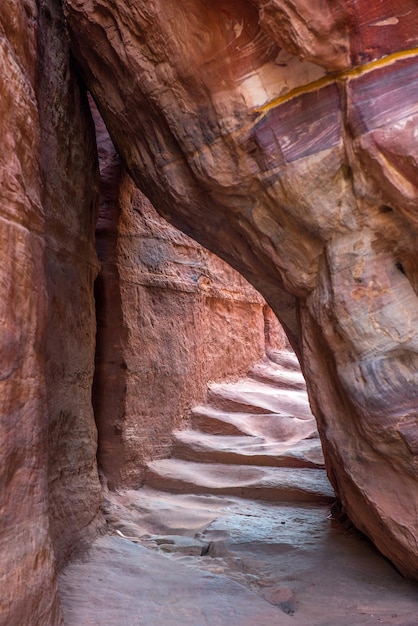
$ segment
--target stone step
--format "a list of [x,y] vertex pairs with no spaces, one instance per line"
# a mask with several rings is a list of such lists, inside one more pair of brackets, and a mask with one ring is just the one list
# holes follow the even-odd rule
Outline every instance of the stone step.
[[285,441],[318,437],[316,423],[312,415],[309,419],[299,419],[290,414],[263,413],[256,414],[241,412],[229,412],[225,410],[218,409],[206,404],[195,407],[192,411],[191,424],[193,429],[215,435],[237,435],[260,436],[268,440]]
[[334,493],[327,479],[325,471],[321,469],[298,469],[288,468],[198,463],[172,458],[150,462],[147,467],[145,483],[148,487],[173,493],[182,493],[227,495],[250,499],[289,502],[322,502],[331,503],[335,498]]
[[269,361],[289,370],[292,370],[296,372],[300,372],[300,365],[295,353],[293,351],[283,350],[275,350],[269,349],[267,355]]
[[308,439],[284,442],[268,441],[264,437],[244,436],[227,436],[213,435],[193,430],[182,430],[173,432],[173,456],[184,460],[208,463],[219,463],[243,465],[251,465],[277,467],[289,467],[324,468],[324,461],[319,439]]
[[273,413],[281,413],[290,414],[301,419],[312,419],[312,415],[305,390],[282,389],[248,378],[236,382],[224,383],[213,383],[208,386],[207,403],[218,409],[226,411],[247,412],[256,414]]
[[304,378],[300,370],[287,367],[285,360],[283,365],[277,364],[266,357],[254,365],[248,373],[248,378],[276,387],[284,389],[290,389],[304,391],[306,392],[306,386]]

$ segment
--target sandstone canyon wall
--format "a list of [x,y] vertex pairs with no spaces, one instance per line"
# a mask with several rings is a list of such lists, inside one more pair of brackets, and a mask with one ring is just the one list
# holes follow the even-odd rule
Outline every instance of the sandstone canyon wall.
[[418,9],[414,0],[372,3],[362,0],[313,2],[280,0],[203,1],[147,0],[65,0],[73,49],[114,142],[131,175],[161,214],[232,264],[256,286],[276,312],[300,358],[325,449],[329,476],[349,516],[406,575],[418,578],[417,511],[418,268],[417,263],[417,153],[416,149]]
[[93,286],[99,267],[95,246],[99,177],[94,127],[85,90],[80,85],[71,63],[64,36],[66,26],[58,3],[42,7],[39,20],[38,50],[42,71],[37,83],[37,97],[40,111],[42,148],[41,157],[42,201],[45,214],[45,270],[47,294],[47,314],[45,336],[45,370],[48,422],[48,493],[51,535],[58,564],[64,563],[72,553],[87,545],[103,522],[100,511],[101,495],[96,463],[97,433],[91,399],[94,365],[96,325]]
[[1,240],[0,283],[1,330],[0,339],[2,366],[0,381],[1,423],[0,443],[1,451],[0,510],[1,588],[0,623],[5,626],[55,626],[62,623],[56,585],[56,566],[61,567],[70,554],[89,542],[103,523],[100,511],[100,489],[96,465],[96,436],[91,401],[95,338],[93,283],[98,267],[94,246],[94,236],[98,175],[93,126],[84,91],[80,86],[72,67],[60,3],[50,0],[20,2],[11,0],[2,4],[0,19],[0,121],[2,148],[0,159],[1,193],[0,233]]
[[171,432],[187,420],[191,407],[205,399],[207,381],[221,380],[232,375],[244,375],[253,363],[263,356],[266,350],[285,346],[284,334],[262,297],[234,270],[160,217],[146,198],[136,187],[121,163],[100,116],[92,103],[95,118],[101,175],[101,196],[97,229],[97,246],[101,267],[96,286],[98,319],[96,368],[93,400],[99,436],[98,461],[110,487],[136,487],[141,485],[145,461],[168,456],[172,445]]
[[[45,495],[47,489],[46,398],[43,346],[38,343],[46,325],[46,283],[44,257],[45,247],[44,233],[45,219],[42,204],[42,189],[40,173],[40,123],[35,91],[37,33],[35,3],[28,4],[26,13],[17,3],[0,16],[1,40],[1,86],[0,114],[3,142],[1,157],[2,210],[1,221],[1,354],[2,360],[1,393],[2,403],[1,426],[1,528],[2,575],[1,623],[6,624],[11,611],[18,617],[26,618],[25,603],[30,603],[36,620],[45,612],[59,618],[51,543],[48,531],[48,510]],[[33,572],[31,589],[27,590],[24,581],[27,570]],[[51,588],[47,595],[41,591],[45,581],[49,579]]]

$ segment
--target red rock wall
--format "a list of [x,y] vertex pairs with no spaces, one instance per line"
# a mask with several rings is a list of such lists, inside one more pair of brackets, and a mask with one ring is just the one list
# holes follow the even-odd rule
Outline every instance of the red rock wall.
[[[96,284],[96,297],[98,312],[98,340],[94,400],[99,436],[99,462],[111,487],[139,486],[146,460],[168,456],[171,449],[171,432],[187,418],[191,407],[204,399],[207,381],[245,373],[265,352],[264,310],[268,308],[261,296],[234,270],[161,218],[134,184],[120,163],[100,116],[95,112],[102,180],[100,211],[97,232],[97,245],[102,268]],[[277,347],[284,345],[284,334],[274,316],[266,310],[265,315],[269,315],[269,343]]]
[[[417,79],[418,10],[415,2],[290,2],[286,0],[215,2],[162,0],[109,3],[92,0],[65,0],[72,31],[72,46],[129,172],[160,212],[244,273],[274,307],[301,359],[324,444],[330,478],[351,518],[404,573],[417,579],[417,326]],[[2,135],[0,229],[1,408],[0,533],[2,595],[1,626],[61,625],[55,570],[100,528],[100,491],[95,460],[96,438],[90,395],[94,358],[93,283],[97,268],[92,244],[97,180],[93,133],[86,102],[75,77],[58,0],[5,0],[0,15],[0,127]],[[239,290],[231,298],[217,264],[179,234],[173,241],[161,223],[151,235],[155,220],[123,170],[117,170],[118,194],[102,244],[115,256],[106,268],[110,278],[96,288],[103,312],[97,386],[106,378],[111,393],[105,396],[119,411],[128,395],[140,404],[128,405],[143,421],[106,422],[109,450],[124,443],[116,480],[136,481],[137,440],[141,459],[168,450],[167,425],[176,425],[192,397],[177,394],[174,413],[157,416],[155,430],[145,414],[155,409],[155,393],[163,394],[168,403],[191,378],[196,399],[204,382],[192,378],[203,353],[209,377],[219,374],[215,351],[222,350],[225,372],[239,357],[240,344],[228,355],[219,328],[232,335]],[[260,338],[263,325],[250,314],[250,339]],[[181,331],[168,333],[167,306]],[[200,343],[191,340],[190,326],[201,328]],[[212,329],[204,315],[210,308],[217,313]],[[134,290],[137,315],[127,305]],[[190,251],[197,254],[198,266],[190,261]],[[153,390],[141,399],[137,389]],[[258,298],[251,309],[261,312]],[[177,305],[167,294],[177,292]]]
[[48,412],[48,492],[51,535],[58,564],[62,564],[75,551],[80,551],[91,539],[103,523],[100,510],[101,496],[96,464],[97,434],[91,398],[94,364],[96,325],[93,286],[99,268],[94,237],[98,206],[99,176],[94,126],[85,90],[81,88],[73,67],[65,40],[65,23],[58,2],[45,2],[39,18],[39,61],[42,71],[38,80],[37,91],[41,124],[41,172],[43,188],[42,202],[45,213],[45,268],[48,309],[45,339],[47,404]]
[[26,11],[19,2],[9,2],[0,13],[0,124],[2,140],[0,159],[1,192],[0,225],[1,250],[0,269],[0,352],[2,363],[0,382],[1,417],[0,516],[1,585],[0,624],[7,625],[29,624],[30,614],[34,623],[46,624],[45,615],[55,624],[61,624],[61,615],[57,599],[53,552],[49,533],[47,487],[47,405],[45,375],[45,337],[47,312],[47,289],[45,271],[45,215],[42,200],[40,117],[36,96],[37,48],[37,9],[35,1],[26,3]]
[[416,446],[418,390],[417,143],[417,78],[418,8],[414,0],[371,2],[364,0],[315,1],[299,0],[236,0],[232,2],[190,0],[127,1],[65,0],[74,50],[111,135],[132,176],[160,213],[233,265],[257,287],[278,314],[301,360],[326,453],[329,476],[350,517],[406,575],[418,578],[417,512],[418,502]]
[[61,567],[67,557],[96,534],[100,524],[100,490],[96,465],[96,437],[91,401],[91,383],[93,374],[95,326],[92,288],[98,265],[93,244],[98,172],[93,129],[85,97],[81,92],[70,61],[65,27],[59,3],[49,0],[20,2],[9,0],[2,4],[0,15],[0,131],[3,143],[0,158],[0,234],[1,242],[0,275],[0,351],[2,366],[0,381],[0,473],[0,576],[1,584],[0,625],[8,626],[57,626],[62,623],[56,585],[56,567]]
[[[100,487],[96,463],[97,433],[91,401],[96,331],[93,287],[99,266],[94,247],[94,233],[98,201],[99,174],[94,129],[87,100],[69,54],[67,33],[59,2],[48,0],[21,3],[9,0],[2,7],[0,18],[0,130],[3,142],[0,157],[0,236],[2,244],[0,263],[0,353],[3,365],[0,380],[0,452],[2,460],[0,479],[0,532],[2,599],[0,606],[0,626],[57,626],[62,623],[56,585],[56,571],[92,540],[102,526]],[[100,327],[104,334],[98,349],[98,383],[105,376],[98,405],[125,411],[123,451],[124,480],[134,482],[140,475],[137,462],[166,452],[169,446],[168,430],[178,422],[193,400],[203,393],[205,380],[246,368],[263,350],[262,299],[182,234],[175,234],[157,218],[124,171],[116,166],[117,194],[111,204],[112,185],[102,188],[102,210],[107,200],[111,218],[102,215],[100,245],[115,257],[105,263],[106,285],[98,295],[104,297],[101,312],[109,316]],[[240,314],[245,315],[245,333],[235,334]],[[204,362],[206,370],[198,376],[198,365]],[[196,327],[202,333],[196,342]]]

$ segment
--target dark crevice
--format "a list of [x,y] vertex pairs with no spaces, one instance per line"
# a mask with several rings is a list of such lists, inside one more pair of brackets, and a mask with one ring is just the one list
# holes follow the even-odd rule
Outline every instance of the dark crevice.
[[400,261],[396,261],[395,263],[395,267],[404,275],[406,276],[406,272],[403,265]]

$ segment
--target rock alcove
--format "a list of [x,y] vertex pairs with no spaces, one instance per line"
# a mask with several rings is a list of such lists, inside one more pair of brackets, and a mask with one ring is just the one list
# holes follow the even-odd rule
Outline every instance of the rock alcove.
[[[102,529],[101,492],[96,463],[97,434],[91,401],[95,344],[94,282],[99,268],[93,240],[99,191],[96,139],[85,89],[93,95],[126,170],[163,216],[232,265],[255,286],[278,316],[300,361],[323,445],[329,479],[351,520],[405,576],[417,579],[417,389],[418,307],[416,146],[418,9],[414,0],[371,4],[361,0],[326,2],[243,0],[220,2],[159,0],[127,2],[107,0],[7,0],[0,15],[0,121],[3,143],[0,166],[2,177],[1,241],[1,428],[2,590],[1,621],[6,624],[61,624],[55,573]],[[116,352],[123,338],[114,337]]]

